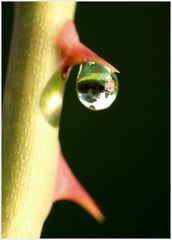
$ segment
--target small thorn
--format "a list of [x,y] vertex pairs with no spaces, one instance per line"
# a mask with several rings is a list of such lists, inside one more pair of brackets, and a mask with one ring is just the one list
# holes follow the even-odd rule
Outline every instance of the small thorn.
[[64,69],[66,69],[66,66],[72,66],[78,64],[80,64],[86,61],[94,61],[98,63],[106,66],[109,67],[112,72],[120,73],[118,70],[105,60],[104,59],[100,57],[90,49],[83,44],[79,41],[79,38],[74,22],[70,20],[68,20],[64,25],[61,32],[60,36],[57,42],[61,59],[63,63],[62,68],[62,74],[64,73]]
[[83,61],[94,61],[98,63],[108,67],[112,72],[115,72],[120,73],[117,69],[108,62],[102,58],[100,57],[90,49],[83,44],[82,43],[78,43],[81,45],[79,47],[78,45],[78,50],[79,48],[82,49]]
[[105,221],[105,217],[92,198],[76,178],[70,169],[61,152],[59,159],[59,168],[57,176],[57,184],[54,199],[54,201],[61,200],[67,200],[72,201],[76,203],[82,207],[94,217],[99,223],[103,223]]

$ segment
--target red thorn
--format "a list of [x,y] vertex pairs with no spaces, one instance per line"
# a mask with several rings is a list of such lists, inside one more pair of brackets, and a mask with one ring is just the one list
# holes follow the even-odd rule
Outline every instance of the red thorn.
[[62,73],[65,74],[71,66],[75,65],[76,64],[80,64],[86,61],[94,61],[98,63],[102,64],[110,68],[112,72],[116,72],[119,73],[119,71],[109,63],[107,61],[100,57],[87,47],[79,41],[79,37],[74,24],[72,20],[68,20],[64,25],[60,34],[60,36],[58,40],[58,45],[60,53],[60,57],[61,57],[63,63],[62,66]]
[[97,221],[101,223],[104,222],[105,218],[101,211],[98,207],[95,202],[80,183],[79,182],[73,174],[66,162],[61,152],[59,162],[59,168],[57,176],[57,183],[56,190],[54,198],[55,201],[60,200],[69,200],[74,202],[78,204],[91,214]]
[[81,63],[87,61],[94,61],[98,63],[106,66],[110,68],[109,69],[113,72],[121,73],[118,70],[105,60],[104,59],[100,57],[96,54],[90,49],[83,44],[81,43],[79,43],[77,47],[78,47],[78,49],[77,53],[79,50],[80,49],[81,54],[83,57],[82,61],[78,62]]

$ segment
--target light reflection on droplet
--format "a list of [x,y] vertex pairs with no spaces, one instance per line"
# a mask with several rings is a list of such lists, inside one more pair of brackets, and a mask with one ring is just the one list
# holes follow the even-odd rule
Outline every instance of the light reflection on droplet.
[[55,110],[58,106],[59,105],[62,103],[62,98],[60,96],[56,95],[54,96],[52,96],[52,99],[51,97],[48,103],[48,106],[50,110]]
[[114,101],[116,99],[118,92],[118,80],[116,74],[111,72],[111,70],[107,67],[97,63],[93,62],[84,62],[80,67],[79,73],[78,74],[76,86],[77,90],[77,94],[80,101],[84,106],[94,111],[108,108]]

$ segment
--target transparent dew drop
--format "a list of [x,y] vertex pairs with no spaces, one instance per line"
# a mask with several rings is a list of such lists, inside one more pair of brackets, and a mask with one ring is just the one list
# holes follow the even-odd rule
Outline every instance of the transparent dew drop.
[[102,110],[107,108],[113,103],[117,96],[118,92],[118,81],[117,76],[116,74],[111,72],[111,70],[107,67],[102,65],[95,62],[84,62],[84,63],[80,65],[79,73],[78,73],[76,85],[77,93],[79,99],[82,104],[86,107],[93,111]]
[[40,101],[40,108],[42,113],[44,117],[51,126],[56,127],[59,125],[61,109],[62,107],[63,96],[65,83],[64,83],[59,72],[56,72],[48,82],[44,89],[43,90]]

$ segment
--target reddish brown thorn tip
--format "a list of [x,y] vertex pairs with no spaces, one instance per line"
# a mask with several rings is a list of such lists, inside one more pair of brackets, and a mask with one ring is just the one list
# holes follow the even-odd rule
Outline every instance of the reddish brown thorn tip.
[[66,69],[68,66],[72,66],[78,64],[80,64],[86,61],[94,61],[110,68],[112,72],[116,72],[119,73],[119,71],[109,63],[107,61],[100,57],[95,53],[79,41],[79,37],[77,32],[73,21],[69,20],[64,24],[64,25],[60,34],[60,36],[58,40],[58,45],[61,61],[62,59],[62,74],[65,74]]
[[98,222],[103,223],[105,219],[105,218],[101,211],[98,207],[93,199],[79,182],[74,175],[67,164],[61,152],[59,159],[59,167],[57,177],[57,184],[54,199],[54,201],[61,200],[67,200],[72,201],[76,203],[82,207],[92,215]]

